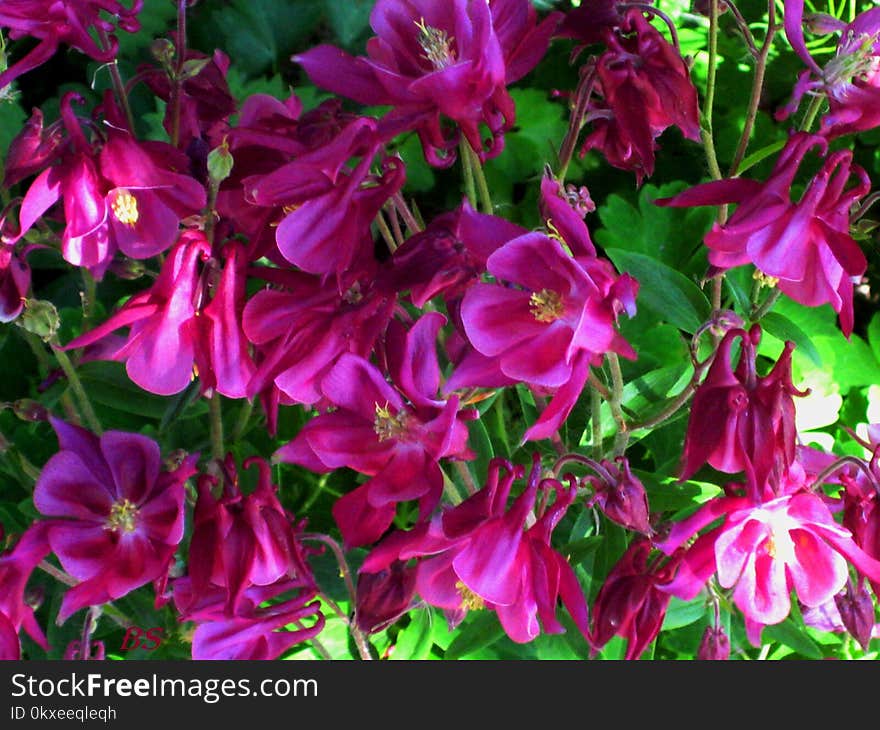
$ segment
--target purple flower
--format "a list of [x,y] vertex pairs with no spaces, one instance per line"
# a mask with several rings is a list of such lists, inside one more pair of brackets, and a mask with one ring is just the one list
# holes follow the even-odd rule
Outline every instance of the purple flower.
[[328,472],[345,466],[372,478],[337,500],[332,512],[348,547],[376,542],[392,523],[398,503],[418,499],[423,518],[439,503],[444,479],[437,460],[445,457],[471,458],[467,444],[468,432],[462,416],[473,416],[470,412],[460,413],[458,397],[439,399],[440,372],[436,356],[436,337],[446,318],[440,313],[426,313],[406,333],[401,325],[392,322],[387,339],[389,369],[398,389],[391,386],[378,368],[359,355],[343,353],[321,382],[322,394],[335,408],[310,420],[291,442],[277,450],[274,459],[299,464],[317,472]]
[[525,383],[533,387],[555,389],[554,398],[539,420],[526,431],[525,440],[547,438],[560,426],[574,405],[588,377],[590,364],[600,364],[605,353],[615,352],[627,357],[635,357],[634,351],[615,329],[618,313],[623,309],[634,315],[637,282],[626,274],[618,276],[609,262],[590,256],[574,258],[564,251],[558,240],[539,233],[528,233],[509,241],[489,256],[487,266],[497,283],[477,283],[466,291],[461,304],[461,317],[464,334],[479,357],[466,359],[459,363],[446,385],[447,391],[467,385],[493,386],[505,380]]
[[[709,263],[723,270],[751,263],[765,275],[773,278],[782,292],[801,304],[814,307],[828,302],[839,315],[842,330],[848,337],[853,327],[853,285],[867,270],[865,255],[850,234],[850,210],[871,188],[870,178],[862,168],[852,163],[852,151],[844,149],[828,153],[828,143],[824,138],[806,133],[796,133],[789,138],[768,179],[763,183],[749,179],[734,178],[701,184],[670,198],[655,200],[658,205],[682,207],[736,203],[738,207],[724,224],[715,223],[704,239],[709,251]],[[809,182],[799,201],[791,201],[791,189],[796,174],[807,152],[816,147],[825,159],[821,169]],[[856,185],[845,189],[852,175],[856,177]]]
[[43,523],[37,522],[24,532],[11,551],[0,554],[0,659],[19,659],[21,649],[18,634],[22,629],[45,650],[49,648],[48,642],[34,615],[33,607],[26,601],[25,594],[27,582],[37,566],[50,552],[46,528]]
[[[730,329],[721,342],[706,376],[695,392],[685,439],[680,475],[680,479],[688,479],[706,462],[720,471],[732,474],[745,471],[749,492],[758,500],[773,492],[795,459],[796,432],[794,396],[807,395],[794,387],[791,378],[791,356],[794,344],[788,343],[771,371],[765,376],[758,376],[756,362],[756,349],[761,337],[760,325],[754,325],[748,334],[743,329]],[[740,343],[739,361],[734,371],[731,361],[731,352],[738,339]]]
[[[540,461],[536,454],[525,490],[507,506],[513,482],[523,475],[523,469],[496,458],[491,461],[486,486],[459,505],[447,508],[407,532],[392,532],[370,552],[359,570],[363,573],[375,573],[386,569],[396,561],[418,560],[416,571],[416,592],[429,604],[443,609],[451,628],[455,627],[470,610],[494,609],[509,638],[521,643],[533,640],[542,628],[547,633],[562,633],[564,629],[555,616],[560,600],[585,638],[590,641],[588,610],[581,587],[571,566],[551,545],[552,532],[576,496],[574,484],[565,487],[554,479],[540,480]],[[534,516],[535,502],[539,492],[545,505],[555,495],[548,508]]]
[[[457,135],[449,136],[443,129],[441,116],[453,120],[482,160],[498,155],[503,147],[503,135],[515,122],[515,106],[505,87],[530,72],[546,51],[550,38],[562,14],[552,13],[539,24],[533,6],[526,0],[452,0],[443,4],[427,0],[378,0],[371,14],[370,24],[376,35],[367,42],[367,57],[353,57],[337,47],[320,45],[294,57],[317,86],[367,105],[390,105],[394,109],[381,121],[387,137],[415,128],[430,164],[445,167],[454,163]],[[492,137],[488,149],[484,148],[480,127],[484,123]]]
[[697,142],[701,141],[697,92],[690,78],[689,70],[679,52],[653,27],[640,9],[627,10],[619,28],[605,30],[602,36],[607,48],[596,60],[596,89],[602,98],[588,107],[586,120],[592,122],[593,129],[584,141],[580,153],[582,157],[589,149],[600,149],[610,164],[621,169],[635,171],[639,183],[653,173],[657,138],[670,126],[676,126],[686,138]]
[[183,535],[184,482],[195,472],[196,455],[190,456],[173,472],[163,471],[159,449],[155,441],[138,434],[110,431],[99,437],[81,428],[52,417],[50,421],[58,437],[60,451],[47,461],[35,486],[34,504],[46,518],[49,544],[66,572],[79,582],[64,595],[58,619],[61,623],[80,608],[112,601],[157,578],[167,567]]
[[307,579],[311,576],[295,537],[294,526],[278,499],[276,486],[272,483],[269,463],[257,457],[245,460],[245,468],[255,464],[259,473],[257,487],[246,495],[240,491],[234,462],[229,455],[225,462],[223,485],[219,496],[214,495],[217,479],[203,474],[198,481],[198,499],[195,507],[193,531],[190,544],[188,566],[193,603],[199,601],[203,596],[216,594],[216,588],[224,589],[227,598],[226,615],[232,616],[238,613],[248,587],[271,585],[285,579]]
[[722,626],[709,625],[705,630],[698,648],[697,655],[697,660],[714,660],[719,661],[728,660],[730,653],[730,640]]
[[613,462],[605,459],[591,465],[596,474],[585,477],[582,481],[588,483],[594,494],[588,501],[588,506],[596,505],[606,517],[627,529],[650,536],[654,533],[649,521],[649,509],[646,491],[640,480],[632,474],[626,457],[618,456]]
[[414,566],[408,565],[403,561],[397,560],[384,569],[373,572],[359,572],[357,579],[355,620],[362,631],[369,634],[377,632],[391,625],[413,607],[415,590],[416,572]]
[[136,0],[128,7],[115,0],[4,0],[0,9],[0,28],[8,28],[8,37],[12,40],[28,37],[38,39],[39,43],[17,62],[0,74],[0,90],[23,74],[43,64],[53,56],[61,44],[69,45],[101,63],[108,63],[115,60],[118,48],[118,42],[114,35],[109,35],[109,45],[97,45],[91,31],[97,29],[112,33],[116,27],[106,16],[114,17],[119,28],[132,33],[141,29],[136,17],[142,8],[143,0]]

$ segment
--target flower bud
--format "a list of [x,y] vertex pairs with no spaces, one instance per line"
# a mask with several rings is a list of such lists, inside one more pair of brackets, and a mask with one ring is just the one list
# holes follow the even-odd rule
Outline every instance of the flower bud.
[[359,573],[356,594],[356,623],[361,630],[368,634],[375,633],[390,625],[404,614],[411,606],[415,588],[416,573],[415,568],[407,567],[403,561],[396,560],[387,569],[374,573]]
[[47,409],[40,403],[32,399],[27,398],[23,398],[13,402],[12,409],[16,416],[22,420],[30,422],[44,421],[48,421],[49,413]]
[[16,322],[26,330],[47,341],[53,338],[56,334],[60,325],[60,318],[57,310],[53,303],[45,300],[27,299],[23,311]]
[[872,635],[874,625],[875,613],[874,605],[870,595],[865,589],[861,581],[855,586],[848,584],[845,590],[833,597],[842,621],[847,630],[858,642],[863,650],[867,651]]
[[713,626],[711,625],[706,628],[699,646],[697,654],[697,659],[702,660],[728,660],[730,653],[730,641],[722,626]]

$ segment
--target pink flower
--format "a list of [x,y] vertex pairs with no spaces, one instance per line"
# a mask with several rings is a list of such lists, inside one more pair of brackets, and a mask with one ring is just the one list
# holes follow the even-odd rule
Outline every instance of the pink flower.
[[398,559],[384,569],[373,572],[359,572],[357,579],[355,620],[360,629],[369,634],[383,630],[392,624],[412,608],[414,604],[416,573],[414,566],[408,565]]
[[[508,500],[513,482],[523,475],[523,469],[496,458],[491,461],[486,486],[456,507],[448,507],[427,522],[418,524],[411,531],[391,533],[369,553],[360,569],[361,573],[375,573],[386,569],[396,561],[418,560],[416,571],[416,592],[429,604],[443,609],[453,629],[470,610],[494,609],[509,638],[521,643],[533,640],[542,629],[548,633],[561,633],[565,630],[556,617],[557,604],[561,601],[586,639],[590,641],[588,610],[581,587],[571,566],[550,544],[553,530],[575,497],[575,485],[565,486],[553,479],[540,480],[540,461],[536,454],[526,488],[508,507]],[[555,499],[530,527],[526,527],[539,493],[547,500],[554,494]]]
[[[367,56],[356,58],[333,46],[320,45],[294,57],[317,86],[367,105],[389,105],[394,108],[381,122],[387,136],[415,128],[430,164],[445,167],[454,163],[457,135],[450,137],[443,131],[441,116],[453,120],[482,160],[495,156],[502,150],[504,134],[515,122],[515,106],[505,87],[528,73],[544,55],[561,13],[552,13],[538,25],[534,8],[528,0],[452,0],[443,4],[427,0],[378,0],[369,19],[376,36],[367,41]],[[479,126],[485,124],[492,138],[486,150]]]
[[[758,376],[756,362],[756,349],[761,337],[760,325],[754,325],[748,334],[742,329],[730,329],[721,342],[706,376],[695,392],[686,434],[680,473],[680,479],[688,479],[706,462],[720,471],[732,474],[745,471],[749,493],[761,500],[767,489],[773,491],[795,459],[796,433],[794,396],[807,395],[794,387],[791,378],[791,356],[794,344],[788,343],[771,371],[765,376]],[[732,367],[731,352],[738,339],[741,347],[736,370]]]
[[473,413],[460,413],[458,397],[439,399],[440,373],[435,350],[436,337],[446,318],[440,313],[426,313],[406,333],[398,323],[390,327],[387,339],[389,369],[398,388],[391,387],[380,370],[361,356],[344,353],[321,382],[322,394],[336,409],[311,419],[292,441],[276,451],[275,460],[296,463],[321,473],[345,466],[372,478],[337,500],[332,512],[348,547],[376,542],[392,523],[398,503],[418,499],[423,518],[439,503],[444,481],[438,462],[442,457],[471,458],[467,445],[468,433],[463,417]]
[[[85,355],[88,359],[125,361],[127,373],[134,383],[148,391],[162,395],[171,395],[184,390],[198,373],[203,390],[213,390],[232,398],[244,398],[254,367],[241,326],[241,319],[244,302],[245,269],[247,262],[243,257],[243,244],[231,241],[224,249],[225,261],[221,262],[210,256],[211,249],[202,232],[185,231],[168,255],[152,287],[133,296],[105,322],[68,343],[65,350],[91,346]],[[130,328],[126,337],[118,337],[112,333],[124,327]],[[209,290],[213,292],[213,299],[207,300]]]
[[173,472],[163,471],[159,449],[155,441],[138,434],[109,431],[100,437],[51,416],[50,421],[58,436],[60,451],[47,461],[35,486],[34,504],[46,518],[49,544],[65,571],[79,582],[64,595],[58,618],[61,623],[80,608],[112,601],[153,580],[166,570],[183,535],[184,482],[195,472],[196,455],[190,456]]
[[257,466],[259,474],[257,488],[245,495],[240,490],[234,462],[229,456],[226,460],[220,497],[214,495],[217,479],[203,474],[198,481],[198,500],[195,507],[193,531],[190,543],[188,566],[193,603],[205,595],[216,593],[216,588],[224,589],[227,597],[226,615],[237,615],[248,588],[276,583],[283,579],[306,578],[311,576],[298,545],[290,518],[278,500],[277,487],[272,484],[269,463],[257,457],[245,460],[244,467]]
[[[606,517],[627,529],[650,536],[654,533],[649,521],[649,508],[646,491],[640,480],[631,472],[628,460],[620,455],[613,462],[603,458],[599,463],[593,462],[589,465],[596,472],[581,479],[593,490],[593,495],[588,500],[588,506],[597,506]],[[585,458],[578,459],[586,462]]]
[[880,8],[871,8],[859,14],[849,25],[833,18],[819,18],[819,29],[827,33],[839,31],[840,35],[834,57],[823,67],[819,66],[808,50],[804,36],[804,0],[786,0],[784,16],[785,33],[792,47],[810,69],[801,74],[796,84],[791,102],[776,113],[777,119],[784,119],[796,110],[804,95],[824,94],[828,98],[829,110],[821,119],[821,134],[830,138],[866,131],[880,126]]
[[670,126],[676,126],[686,138],[697,142],[701,141],[697,92],[690,78],[689,70],[678,51],[653,27],[640,9],[628,9],[619,27],[605,30],[602,36],[607,48],[596,61],[596,88],[603,100],[590,104],[586,120],[592,122],[593,128],[581,147],[581,156],[591,149],[600,149],[612,166],[635,172],[639,183],[654,170],[654,152],[658,148],[655,140]]
[[[850,208],[872,187],[867,172],[852,163],[852,151],[844,149],[827,154],[828,144],[822,137],[797,132],[790,137],[766,183],[736,178],[700,184],[671,198],[655,200],[658,205],[682,207],[736,203],[738,207],[724,224],[715,223],[704,239],[709,251],[709,263],[723,270],[752,263],[764,274],[777,280],[779,289],[794,300],[809,307],[829,303],[839,315],[842,330],[848,337],[853,327],[853,282],[864,274],[867,264],[864,254],[850,234]],[[791,201],[791,187],[804,157],[811,148],[817,148],[825,159],[821,169],[809,182],[799,201]],[[845,189],[852,174],[858,179],[853,187]]]
[[658,587],[667,582],[677,562],[677,557],[667,561],[652,552],[651,542],[648,538],[640,536],[635,538],[607,576],[596,597],[593,607],[592,634],[596,652],[603,647],[617,634],[627,640],[625,659],[630,660],[638,658],[659,633],[671,596]]
[[815,608],[830,600],[843,589],[849,578],[849,564],[874,581],[880,577],[880,563],[862,550],[853,539],[851,532],[835,521],[825,500],[817,494],[795,488],[779,497],[757,504],[744,497],[727,497],[711,500],[690,517],[674,526],[668,537],[656,546],[669,555],[701,529],[723,516],[723,523],[700,536],[686,551],[679,573],[663,588],[684,600],[692,599],[712,574],[717,572],[718,585],[732,590],[732,600],[745,617],[748,639],[758,647],[763,626],[780,623],[790,614],[792,590],[806,607]]
[[128,6],[115,0],[4,0],[0,9],[0,28],[8,28],[8,38],[15,40],[26,37],[38,39],[39,43],[30,50],[24,57],[0,74],[0,90],[21,75],[43,64],[53,56],[61,44],[69,45],[101,63],[108,63],[115,59],[119,43],[113,35],[109,35],[109,46],[98,45],[94,39],[91,31],[98,29],[112,33],[116,27],[106,16],[115,18],[117,27],[132,33],[141,29],[136,17],[142,8],[143,0],[136,0]]
[[0,660],[19,659],[21,650],[18,634],[22,629],[45,650],[49,648],[46,637],[36,620],[33,608],[25,600],[26,585],[31,575],[38,565],[50,552],[46,528],[43,523],[37,522],[27,529],[18,540],[13,549],[0,555]]

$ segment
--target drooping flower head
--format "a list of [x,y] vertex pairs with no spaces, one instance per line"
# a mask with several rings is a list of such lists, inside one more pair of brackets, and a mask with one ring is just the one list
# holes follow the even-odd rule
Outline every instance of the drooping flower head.
[[64,595],[58,618],[62,622],[79,609],[112,601],[159,577],[167,568],[183,535],[184,482],[195,472],[196,455],[189,456],[173,471],[164,471],[158,444],[150,438],[137,434],[110,430],[99,437],[84,429],[50,416],[50,421],[58,437],[60,450],[47,461],[35,486],[34,503],[46,520],[48,543],[65,571],[79,582]]
[[[8,36],[12,40],[29,37],[40,41],[26,55],[0,74],[0,90],[23,74],[47,62],[62,44],[75,48],[100,63],[109,63],[115,59],[118,49],[118,41],[113,34],[116,27],[131,33],[137,32],[141,26],[136,17],[142,8],[143,0],[134,0],[129,7],[116,0],[4,0],[0,9],[0,28],[8,28]],[[97,30],[108,33],[108,45],[98,44],[90,31]],[[115,18],[115,24],[107,17]]]
[[[709,249],[709,263],[722,270],[751,263],[778,286],[783,293],[805,306],[818,306],[827,302],[839,314],[841,328],[848,337],[853,327],[853,285],[866,272],[867,260],[850,233],[851,207],[871,190],[871,182],[865,170],[852,162],[853,151],[844,149],[828,153],[828,143],[824,138],[799,131],[789,138],[768,179],[763,183],[753,180],[734,178],[701,184],[670,198],[655,200],[661,206],[683,207],[737,203],[737,208],[725,223],[715,223],[703,241]],[[792,201],[792,187],[805,155],[816,148],[825,159],[820,170],[809,182],[799,200]],[[847,188],[851,177],[855,177],[855,184]]]
[[[367,42],[367,57],[354,57],[335,47],[323,44],[292,58],[304,67],[313,84],[366,105],[391,105],[393,109],[381,122],[388,138],[411,128],[417,131],[429,163],[444,167],[454,163],[458,132],[451,134],[443,127],[443,117],[453,121],[481,160],[496,156],[503,147],[504,134],[515,122],[515,107],[506,87],[529,72],[544,54],[561,14],[554,12],[538,24],[534,8],[528,0],[452,0],[440,4],[431,0],[378,0],[371,13],[370,24],[376,35]],[[481,137],[480,124],[488,127],[491,138],[487,149]]]
[[[371,551],[360,568],[361,573],[376,573],[387,569],[396,562],[417,559],[415,592],[429,604],[443,609],[451,629],[459,624],[469,611],[487,609],[495,611],[508,637],[520,643],[531,641],[541,632],[562,633],[564,628],[555,615],[560,600],[586,640],[590,641],[588,608],[576,574],[564,557],[550,545],[553,530],[575,498],[576,488],[572,481],[566,486],[556,479],[540,479],[540,460],[536,455],[524,490],[508,504],[514,482],[525,474],[523,468],[497,458],[491,461],[486,486],[458,505],[446,509],[410,530],[391,533]],[[539,494],[545,511],[535,506]]]
[[[820,133],[830,138],[867,131],[880,125],[880,8],[874,7],[861,13],[849,24],[828,16],[804,16],[804,0],[786,0],[784,12],[785,32],[791,46],[808,67],[798,78],[791,101],[777,112],[777,119],[784,119],[796,110],[804,96],[822,94],[828,98],[829,111],[821,117]],[[825,33],[840,32],[834,56],[822,67],[808,51],[804,32],[804,24]]]
[[[770,372],[763,376],[758,375],[756,349],[761,337],[760,325],[754,325],[749,332],[736,328],[729,330],[722,339],[706,377],[695,392],[686,434],[680,473],[680,479],[687,479],[706,463],[723,472],[731,474],[745,472],[749,490],[756,500],[763,500],[765,492],[772,494],[795,459],[796,433],[794,396],[806,395],[794,387],[791,378],[791,357],[794,345],[789,342]],[[740,344],[739,360],[735,370],[731,360],[732,349],[738,340]]]
[[48,649],[49,645],[47,639],[34,614],[34,608],[26,601],[26,592],[27,582],[39,563],[47,556],[50,551],[45,525],[37,522],[24,532],[10,551],[0,554],[0,660],[18,660],[22,654],[18,633],[22,630],[43,648]]

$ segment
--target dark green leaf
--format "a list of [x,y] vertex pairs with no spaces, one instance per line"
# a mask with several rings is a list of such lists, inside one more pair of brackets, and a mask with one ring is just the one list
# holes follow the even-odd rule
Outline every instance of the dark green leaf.
[[820,355],[809,336],[797,325],[782,314],[771,311],[762,318],[760,324],[764,330],[781,340],[789,340],[795,343],[798,350],[809,357],[812,362],[818,367],[822,367],[822,360]]
[[459,625],[457,634],[444,653],[444,659],[451,660],[464,658],[491,645],[503,637],[505,633],[499,622],[495,613],[490,611],[482,611],[480,612],[471,612],[466,621]]

